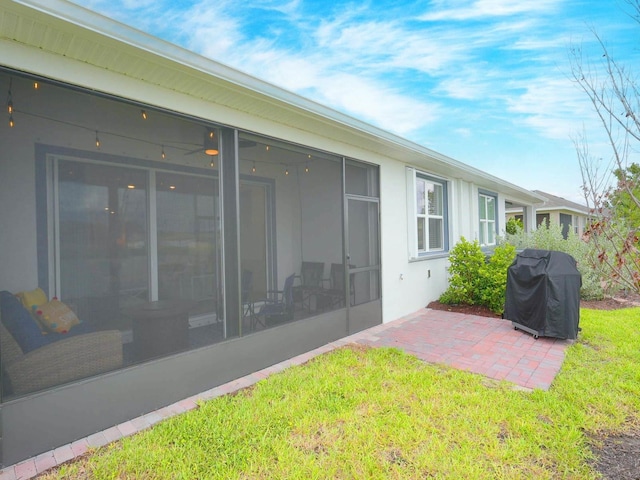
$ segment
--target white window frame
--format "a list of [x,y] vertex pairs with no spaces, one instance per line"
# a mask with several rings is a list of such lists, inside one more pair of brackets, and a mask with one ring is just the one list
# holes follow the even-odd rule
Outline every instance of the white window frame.
[[[495,246],[497,242],[497,213],[498,208],[497,195],[490,194],[485,192],[479,192],[478,199],[479,231],[479,242],[482,247],[486,247]],[[493,202],[494,206],[493,210],[494,218],[490,219],[488,214],[489,210],[488,206],[490,202]],[[493,232],[493,242],[489,242],[489,232]],[[482,217],[482,207],[484,203],[485,218]]]
[[[407,171],[407,185],[408,235],[409,259],[418,259],[448,252],[449,246],[448,203],[448,180],[418,171],[408,166]],[[418,203],[418,182],[425,182],[434,186],[438,186],[441,193],[440,204],[440,212],[430,212],[428,201],[426,194],[424,199],[424,214],[420,211]],[[429,220],[441,222],[440,246],[429,246]],[[424,225],[422,233],[422,242],[423,248],[419,248],[419,233],[418,225],[419,219],[423,219]]]

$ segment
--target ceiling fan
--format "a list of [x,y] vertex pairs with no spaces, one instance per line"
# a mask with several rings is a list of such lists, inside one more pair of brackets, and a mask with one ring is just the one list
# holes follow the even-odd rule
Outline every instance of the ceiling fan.
[[[190,155],[201,152],[209,156],[215,156],[219,154],[218,142],[214,130],[209,130],[205,132],[203,146],[194,150],[185,153],[184,155]],[[251,140],[239,139],[239,148],[250,148],[256,146],[257,142]]]
[[201,152],[207,155],[211,156],[215,156],[219,154],[217,138],[215,134],[214,130],[208,130],[204,135],[204,139],[203,146],[199,148],[185,153],[184,155],[190,155]]

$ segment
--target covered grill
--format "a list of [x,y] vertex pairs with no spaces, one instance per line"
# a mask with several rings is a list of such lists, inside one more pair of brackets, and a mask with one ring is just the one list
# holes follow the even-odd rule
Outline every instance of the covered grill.
[[511,321],[514,327],[530,333],[535,337],[544,336],[565,339],[576,339],[578,331],[581,277],[573,257],[563,252],[531,249],[524,249],[517,257],[508,269],[504,318]]

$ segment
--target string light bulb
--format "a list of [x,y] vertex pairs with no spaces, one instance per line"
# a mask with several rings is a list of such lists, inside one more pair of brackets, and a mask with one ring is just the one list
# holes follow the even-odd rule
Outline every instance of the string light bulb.
[[7,108],[9,115],[12,115],[13,111],[12,92],[12,78],[10,78],[9,86],[8,90],[7,99]]
[[161,157],[163,160],[166,159],[166,154],[164,149],[164,145],[162,145],[161,150]]
[[256,173],[256,164],[254,160],[251,170],[252,173]]
[[10,115],[9,120],[9,127],[12,128],[14,127],[15,123],[13,119],[12,115]]
[[289,171],[288,168],[285,168],[285,176],[288,176],[289,175]]
[[100,148],[101,143],[98,135],[98,131],[96,129],[96,133],[95,140],[96,148]]
[[[215,139],[215,135],[213,130],[209,130],[205,135],[204,144],[204,152],[206,155],[213,156],[218,155],[219,151],[217,147],[217,143]],[[213,159],[212,162],[213,164]]]
[[212,169],[215,165],[215,163],[213,159],[211,159],[210,166]]
[[148,117],[146,112],[143,108],[141,111],[141,115],[144,120],[147,120]]
[[37,89],[35,90],[39,89],[39,83],[38,81],[34,81],[34,83],[33,85],[34,89]]
[[309,173],[309,168],[308,163],[305,167],[305,173]]

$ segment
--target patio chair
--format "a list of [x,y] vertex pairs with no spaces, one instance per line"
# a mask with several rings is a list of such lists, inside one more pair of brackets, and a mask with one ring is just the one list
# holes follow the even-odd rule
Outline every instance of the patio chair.
[[253,272],[246,269],[242,271],[241,282],[242,316],[244,320],[246,317],[249,321],[250,330],[255,330],[260,323],[264,327],[265,327],[264,323],[256,313],[255,310],[255,303],[252,297],[253,295]]
[[[330,277],[322,280],[329,285],[320,293],[318,303],[321,309],[332,308],[339,308],[345,306],[345,287],[344,276],[345,272],[344,268],[344,264],[338,263],[332,263],[330,269]],[[353,298],[355,290],[354,289],[353,274],[351,275],[350,290],[351,297]],[[351,264],[349,268],[354,268]]]
[[293,298],[295,302],[300,304],[303,309],[305,308],[310,312],[314,306],[312,300],[317,299],[317,295],[321,293],[323,289],[324,262],[316,262],[302,261],[300,277],[301,284],[293,287]]
[[291,274],[286,279],[282,290],[271,290],[267,291],[267,298],[262,301],[262,305],[256,315],[262,324],[266,326],[292,320],[294,315],[293,288],[293,283],[295,278],[295,274]]
[[327,308],[336,308],[344,305],[345,301],[344,282],[344,265],[342,264],[332,263],[330,269],[330,277],[322,280],[329,286],[323,289],[317,300],[318,307],[323,310]]

